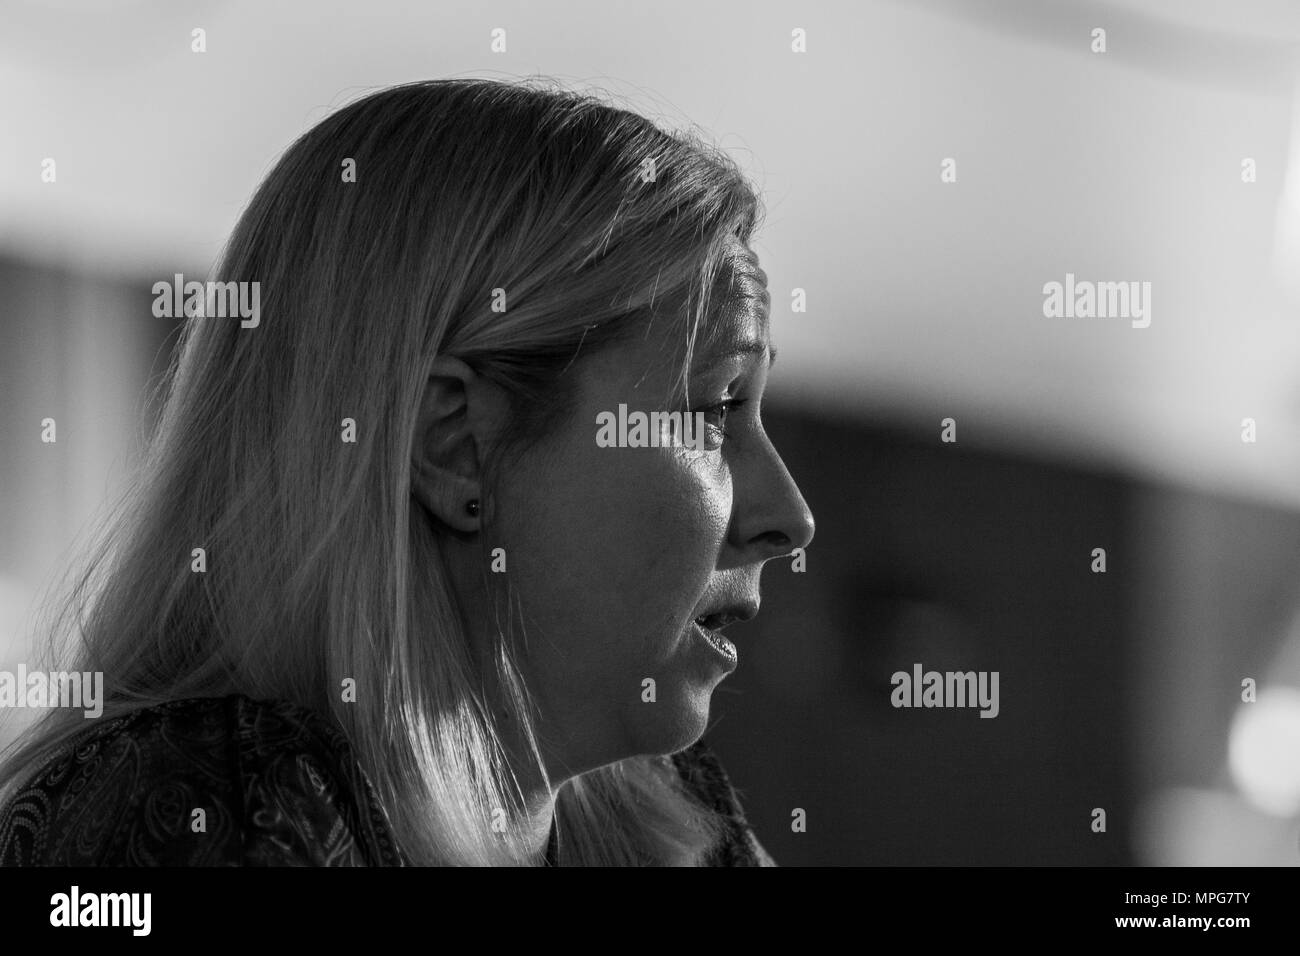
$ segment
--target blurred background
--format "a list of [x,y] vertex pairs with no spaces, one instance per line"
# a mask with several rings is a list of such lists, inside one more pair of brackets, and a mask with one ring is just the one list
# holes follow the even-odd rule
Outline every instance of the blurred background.
[[[764,614],[735,633],[743,665],[716,693],[712,740],[770,851],[782,864],[1272,864],[1300,863],[1300,6],[1285,0],[1078,0],[735,2],[217,2],[8,2],[0,17],[0,515],[0,670],[39,660],[29,638],[40,597],[137,460],[152,414],[146,405],[180,329],[151,313],[153,282],[207,274],[244,204],[283,148],[336,107],[374,88],[425,77],[542,75],[606,91],[669,127],[697,124],[741,162],[764,193],[769,217],[756,249],[772,283],[774,338],[782,351],[764,408],[769,430],[819,520],[805,572],[774,561],[764,574]],[[979,720],[976,710],[892,708],[890,674],[919,662],[927,669],[1000,672],[1000,716]],[[1151,282],[1151,323],[1043,316],[1043,285],[1078,279]],[[58,421],[58,442],[40,441],[42,419]],[[507,29],[507,52],[489,50],[494,27]],[[206,30],[206,53],[191,53],[192,29]],[[941,442],[943,419],[955,419],[957,442]],[[791,51],[793,29],[806,30],[807,52]],[[806,290],[807,311],[791,310],[793,289]],[[1106,572],[1094,572],[1094,548],[1106,549]],[[955,160],[956,182],[940,181],[946,159]]]

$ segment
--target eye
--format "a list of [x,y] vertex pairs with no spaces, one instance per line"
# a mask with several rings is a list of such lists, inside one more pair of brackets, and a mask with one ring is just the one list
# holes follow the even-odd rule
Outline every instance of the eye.
[[711,406],[698,410],[704,413],[706,426],[709,430],[710,440],[719,446],[730,435],[726,430],[727,420],[730,414],[748,401],[744,399],[728,399]]

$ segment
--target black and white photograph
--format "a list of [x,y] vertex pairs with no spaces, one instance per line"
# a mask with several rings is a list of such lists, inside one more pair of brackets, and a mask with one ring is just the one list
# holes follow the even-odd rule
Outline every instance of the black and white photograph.
[[[0,8],[0,926],[15,938],[190,942],[239,897],[331,941],[322,913],[430,891],[442,877],[397,872],[465,867],[756,867],[787,871],[707,884],[598,882],[590,892],[731,894],[755,911],[847,895],[871,931],[936,923],[935,939],[976,913],[991,940],[1209,938],[1228,948],[1288,925],[1284,869],[1300,865],[1300,5],[1286,0],[667,0],[651,3],[586,0],[10,0]],[[271,868],[384,868],[345,884],[255,875]],[[495,882],[472,892],[577,900],[578,888]],[[390,925],[424,925],[412,903]]]

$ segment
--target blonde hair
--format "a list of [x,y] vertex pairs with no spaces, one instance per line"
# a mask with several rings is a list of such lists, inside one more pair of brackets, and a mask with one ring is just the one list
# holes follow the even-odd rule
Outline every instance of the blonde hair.
[[[516,662],[517,635],[509,620],[495,622],[491,648],[470,648],[458,606],[437,543],[445,530],[411,501],[410,469],[417,410],[434,357],[453,354],[509,391],[518,407],[507,446],[535,440],[565,404],[574,357],[663,320],[680,324],[684,371],[736,243],[747,244],[761,214],[761,202],[733,161],[693,132],[669,131],[593,96],[529,83],[460,79],[412,83],[364,96],[302,135],[277,163],[242,214],[216,270],[218,281],[260,282],[260,325],[245,330],[237,318],[189,318],[169,372],[170,393],[135,482],[50,628],[51,647],[75,635],[77,669],[106,675],[105,719],[167,700],[237,694],[288,700],[337,720],[373,783],[406,855],[417,864],[500,864],[526,860],[522,835],[492,832],[493,810],[518,810],[521,798],[495,722],[502,711],[532,739],[535,716]],[[567,864],[692,864],[718,835],[720,819],[684,791],[668,757],[637,757],[584,774],[561,787],[556,804],[560,862]],[[6,767],[8,793],[85,727],[80,711],[52,709],[21,739]],[[207,573],[191,573],[191,550],[206,549]],[[355,419],[355,444],[338,440],[343,418]],[[492,311],[493,289],[508,289],[509,309]],[[356,702],[340,699],[345,677],[356,681]],[[484,700],[487,685],[504,689],[503,700]],[[340,175],[348,158],[355,162],[355,183]]]

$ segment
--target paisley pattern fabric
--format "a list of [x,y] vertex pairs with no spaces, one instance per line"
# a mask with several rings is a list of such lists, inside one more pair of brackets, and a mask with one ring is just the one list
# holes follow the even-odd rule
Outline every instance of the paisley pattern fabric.
[[284,702],[256,702],[241,696],[176,701],[137,711],[113,720],[73,744],[11,798],[0,815],[0,864],[67,866],[102,865],[150,866],[317,865],[399,865],[402,861],[379,804],[343,736],[317,715]]
[[[0,866],[238,866],[242,865],[403,866],[408,862],[391,833],[384,810],[343,733],[319,715],[283,701],[260,701],[236,696],[173,701],[116,718],[72,743],[0,807]],[[727,835],[707,861],[714,866],[775,865],[754,837],[722,766],[702,741],[672,758],[685,783],[727,820]],[[554,833],[547,860],[554,861]]]
[[673,756],[673,761],[684,782],[702,801],[720,814],[726,822],[726,835],[711,853],[706,866],[777,866],[775,862],[760,843],[744,814],[738,797],[718,759],[702,739],[687,750]]

